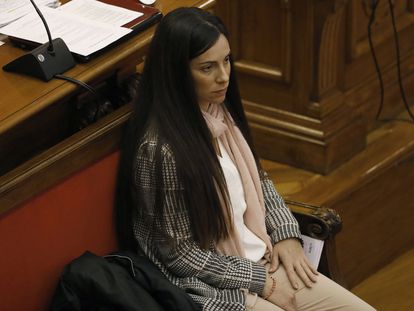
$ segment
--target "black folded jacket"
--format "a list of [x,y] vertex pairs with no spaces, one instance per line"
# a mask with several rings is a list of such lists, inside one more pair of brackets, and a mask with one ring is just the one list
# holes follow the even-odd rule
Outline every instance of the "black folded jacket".
[[190,297],[182,290],[170,282],[153,263],[146,258],[130,252],[120,252],[102,257],[86,251],[84,254],[71,262],[65,268],[53,297],[51,307],[51,311],[87,311],[91,310],[102,311],[112,310],[129,311],[157,311],[165,310],[190,311],[199,309]]

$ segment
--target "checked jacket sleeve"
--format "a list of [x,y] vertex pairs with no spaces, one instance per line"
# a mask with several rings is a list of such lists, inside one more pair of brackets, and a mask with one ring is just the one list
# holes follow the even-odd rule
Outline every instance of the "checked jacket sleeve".
[[272,182],[269,178],[266,172],[262,171],[261,174],[261,184],[264,196],[266,212],[265,222],[267,231],[271,239],[272,245],[274,245],[278,242],[290,238],[295,238],[302,239],[298,223],[294,216],[286,205],[284,201],[275,188]]

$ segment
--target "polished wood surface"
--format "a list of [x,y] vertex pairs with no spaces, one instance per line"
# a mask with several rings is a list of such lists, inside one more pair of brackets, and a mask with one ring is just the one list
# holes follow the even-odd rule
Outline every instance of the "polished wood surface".
[[[54,103],[58,100],[71,93],[77,87],[72,84],[57,80],[52,80],[48,82],[44,82],[33,78],[21,75],[7,72],[0,70],[0,85],[3,90],[7,90],[7,92],[2,92],[0,99],[0,134],[4,132],[33,114]],[[122,66],[131,61],[135,64],[141,62],[146,48],[151,40],[154,29],[155,27],[138,34],[129,40],[114,47],[109,51],[85,64],[79,63],[65,74],[85,82],[89,82],[97,77]],[[175,1],[159,0],[155,6],[164,14],[180,6],[196,6],[204,8],[209,8],[216,2],[212,0],[181,0],[179,4]],[[26,53],[22,49],[15,47],[12,44],[8,43],[0,47],[0,64],[3,65]]]
[[391,263],[362,282],[352,289],[353,292],[378,310],[385,311],[401,311],[414,310],[414,298],[413,294],[414,288],[414,249],[411,250],[403,254]]
[[[2,90],[7,90],[7,92],[2,92],[0,99],[0,134],[6,131],[33,114],[56,102],[58,100],[70,94],[77,87],[72,84],[57,80],[53,80],[45,82],[29,77],[3,71],[0,71],[0,83]],[[141,62],[152,36],[155,27],[152,28],[134,36],[133,38],[116,46],[109,51],[85,64],[79,63],[65,74],[85,82],[89,82],[97,77],[115,69],[119,68],[129,62],[137,63]],[[196,6],[207,8],[213,5],[214,1],[188,0],[180,1],[179,5],[176,1],[159,0],[155,6],[165,14],[179,6]],[[23,50],[8,43],[0,47],[0,64],[5,64],[24,54]]]
[[[79,88],[70,83],[54,80],[46,83],[26,76],[0,71],[0,86],[3,92],[0,98],[0,158],[4,159],[0,164],[0,213],[4,212],[42,191],[71,174],[113,151],[118,147],[122,125],[128,117],[131,109],[128,105],[77,133],[68,135],[65,118],[68,107],[67,99],[80,93]],[[136,65],[141,62],[154,32],[154,26],[85,64],[79,64],[65,74],[91,84],[112,75],[124,77],[136,70]],[[178,1],[158,0],[156,6],[164,14],[180,6],[195,6],[206,9],[212,8],[215,0],[188,0]],[[23,51],[7,43],[0,47],[0,64],[4,64],[23,54]],[[12,161],[15,157],[19,159],[18,163]]]
[[[343,229],[336,237],[338,260],[340,269],[344,275],[347,284],[352,287],[409,249],[414,245],[414,232],[411,227],[414,217],[414,204],[410,190],[414,182],[414,127],[412,123],[395,121],[385,124],[369,134],[367,148],[362,152],[330,174],[324,175],[313,173],[282,164],[264,160],[263,165],[272,177],[278,189],[286,198],[317,205],[334,208],[341,216],[343,220]],[[400,116],[407,119],[407,114]]]
[[[378,109],[379,99],[378,83],[368,43],[367,25],[372,9],[369,1],[350,0],[318,1],[289,0],[285,1],[262,0],[253,2],[245,0],[237,1],[217,0],[217,10],[230,30],[232,44],[242,95],[256,144],[262,156],[268,159],[324,174],[329,173],[364,149],[366,145],[366,134],[375,128],[375,115]],[[383,116],[395,115],[405,109],[400,99],[396,73],[395,48],[389,9],[387,1],[382,1],[379,6],[372,32],[374,44],[384,78],[385,88],[385,106]],[[394,2],[397,28],[401,49],[402,73],[407,95],[412,103],[414,89],[409,87],[414,81],[414,25],[413,4],[411,0]]]
[[96,123],[77,133],[59,143],[40,154],[27,161],[13,170],[0,177],[0,214],[5,212],[60,181],[71,174],[74,173],[119,148],[119,142],[122,131],[122,127],[128,118],[131,110],[130,105],[125,105],[110,115],[100,120]]

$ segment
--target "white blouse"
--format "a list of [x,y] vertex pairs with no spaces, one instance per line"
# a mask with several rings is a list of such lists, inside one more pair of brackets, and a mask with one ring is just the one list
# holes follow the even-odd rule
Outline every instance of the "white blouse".
[[240,175],[236,167],[232,161],[222,143],[218,140],[221,153],[221,158],[219,155],[219,159],[228,188],[230,203],[232,207],[235,228],[238,232],[241,242],[245,252],[245,257],[255,262],[259,261],[264,255],[266,251],[266,244],[250,230],[246,226],[244,223],[244,214],[247,208],[245,200],[242,182]]

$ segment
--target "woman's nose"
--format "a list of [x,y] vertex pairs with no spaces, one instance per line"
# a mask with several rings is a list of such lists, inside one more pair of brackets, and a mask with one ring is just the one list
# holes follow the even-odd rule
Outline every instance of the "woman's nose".
[[229,78],[229,73],[230,73],[227,67],[225,66],[220,66],[216,79],[217,82],[219,83],[223,83],[228,82]]

